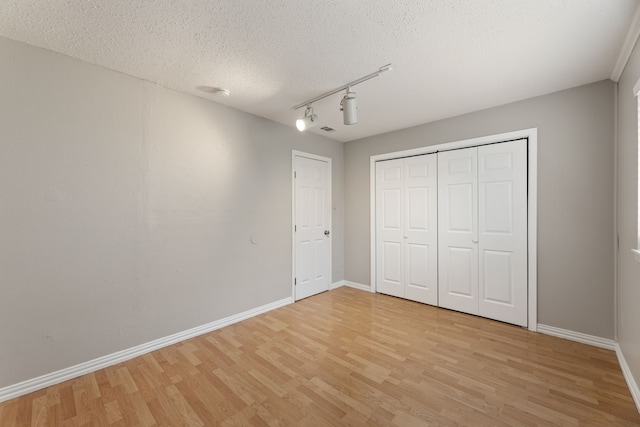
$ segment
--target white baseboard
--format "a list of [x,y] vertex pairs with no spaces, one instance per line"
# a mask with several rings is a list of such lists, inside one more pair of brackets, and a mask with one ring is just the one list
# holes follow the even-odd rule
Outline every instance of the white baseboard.
[[599,337],[563,329],[541,324],[537,324],[537,332],[562,338],[586,344],[610,350],[616,350],[615,343],[613,340]]
[[346,281],[342,280],[331,284],[329,288],[329,290],[337,289],[337,288],[345,286],[345,282]]
[[640,413],[640,389],[625,359],[621,349],[618,343],[612,340],[549,326],[538,323],[538,332],[587,344],[606,349],[615,351],[624,377],[638,411]]
[[350,287],[355,289],[364,290],[362,291],[372,292],[371,287],[366,285],[354,282],[344,280],[344,286]]
[[633,376],[620,347],[618,343],[615,343],[615,349],[621,368],[624,377],[637,408],[638,412],[640,412],[640,389],[637,382]]
[[268,304],[194,328],[127,349],[54,372],[9,386],[0,389],[0,403],[83,375],[126,361],[139,356],[202,334],[213,331],[287,305],[293,302],[293,298],[289,297],[284,299]]

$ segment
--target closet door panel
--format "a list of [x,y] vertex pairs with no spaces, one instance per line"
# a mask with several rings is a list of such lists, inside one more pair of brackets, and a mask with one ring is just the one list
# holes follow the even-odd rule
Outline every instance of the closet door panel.
[[438,294],[437,259],[438,255],[437,238],[437,158],[434,154],[406,158],[404,162],[405,214],[405,229],[404,233],[405,245],[405,298],[433,305],[438,305]]
[[376,287],[378,292],[400,297],[404,297],[404,240],[404,196],[403,185],[404,165],[402,159],[396,159],[376,163]]
[[476,270],[475,265],[475,251],[471,248],[449,246],[446,256],[447,264],[447,271],[444,272],[448,280],[447,290],[449,295],[472,299],[475,299],[476,292],[475,288],[477,282],[473,276]]
[[382,266],[382,281],[392,287],[386,293],[398,294],[395,296],[403,296],[403,292],[395,288],[402,286],[403,278],[402,264],[403,252],[402,244],[398,242],[384,241],[382,247],[382,257],[383,261]]
[[479,227],[479,315],[527,327],[527,144],[523,140],[478,147]]
[[438,201],[439,279],[438,284],[439,306],[473,314],[478,314],[478,231],[477,164],[477,147],[438,153]]

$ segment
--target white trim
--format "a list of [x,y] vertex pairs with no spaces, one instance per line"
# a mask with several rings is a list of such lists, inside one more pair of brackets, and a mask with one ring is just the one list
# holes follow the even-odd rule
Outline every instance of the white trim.
[[532,130],[528,137],[528,175],[527,179],[528,191],[528,252],[528,329],[532,331],[537,331],[537,263],[537,202],[538,198],[537,189],[537,182],[538,160],[537,148],[538,144],[537,137],[537,128]]
[[636,97],[639,95],[640,95],[640,78],[636,83],[633,88],[633,96]]
[[376,178],[376,161],[385,159],[378,159],[378,156],[371,156],[370,161],[370,292],[375,293],[377,292],[376,277],[377,277],[376,258]]
[[636,9],[632,22],[627,33],[622,47],[615,65],[611,74],[611,81],[618,82],[631,55],[637,41],[640,35],[640,4]]
[[528,138],[533,134],[537,134],[537,128],[530,128],[521,130],[491,135],[444,143],[417,148],[370,156],[374,166],[376,161],[393,159],[397,158],[413,156],[463,148],[478,146],[513,140]]
[[344,284],[347,288],[348,287],[368,292],[374,292],[371,287],[366,285],[355,282],[347,281],[345,279]]
[[614,149],[613,164],[614,172],[613,195],[614,200],[613,207],[613,220],[614,232],[612,244],[613,244],[613,255],[614,267],[613,272],[614,298],[613,302],[614,306],[614,340],[617,341],[618,337],[618,267],[619,245],[618,210],[618,153],[619,149],[618,132],[619,113],[618,106],[618,84],[613,85],[614,107]]
[[331,284],[329,290],[332,290],[345,286],[345,282],[344,280],[340,280],[342,281],[335,282]]
[[634,258],[636,262],[640,263],[640,250],[636,249],[631,249],[631,251],[633,254]]
[[622,372],[636,406],[639,413],[640,411],[640,389],[637,384],[623,354],[622,350],[619,343],[615,343],[615,349]]
[[[332,219],[333,211],[331,206],[333,206],[332,193],[332,160],[331,158],[308,153],[296,150],[292,150],[292,167],[291,171],[292,185],[292,200],[291,235],[292,243],[291,247],[292,259],[292,269],[291,282],[292,290],[291,297],[295,303],[295,265],[296,267],[295,250],[295,199],[295,157],[302,157],[327,162],[329,170],[328,173],[328,180],[329,215],[329,230],[332,231]],[[329,259],[328,258],[329,266],[329,274],[332,274],[333,239],[333,236],[330,236],[331,241]],[[328,289],[331,290],[331,282]]]
[[370,256],[371,292],[376,292],[376,260],[375,243],[376,239],[375,228],[376,213],[375,208],[375,163],[379,161],[431,153],[448,150],[477,146],[518,139],[528,139],[528,174],[527,178],[528,184],[528,329],[535,332],[537,327],[537,177],[538,173],[537,156],[537,128],[531,128],[522,130],[452,142],[371,156],[370,162]]
[[70,367],[9,386],[0,389],[0,402],[4,402],[53,385],[117,364],[162,348],[224,327],[293,303],[291,296],[283,299],[234,315],[200,326],[143,344],[136,346],[104,356]]
[[544,334],[566,339],[610,350],[615,350],[616,343],[613,340],[586,334],[568,330],[550,326],[542,324],[538,324],[538,332]]
[[[638,206],[637,215],[637,237],[636,246],[637,250],[640,250],[640,93],[637,91],[640,90],[640,79],[636,84],[634,88],[634,95],[636,98],[636,106],[637,134],[638,142],[637,154],[638,184],[637,199],[636,201]],[[636,252],[632,248],[632,252],[636,261],[640,263],[640,258]]]
[[292,258],[291,271],[291,297],[294,302],[295,300],[295,276],[295,236],[295,202],[296,200],[295,195],[296,191],[295,184],[295,157],[297,153],[297,150],[292,150],[291,169],[291,189],[292,193],[291,214],[291,254]]

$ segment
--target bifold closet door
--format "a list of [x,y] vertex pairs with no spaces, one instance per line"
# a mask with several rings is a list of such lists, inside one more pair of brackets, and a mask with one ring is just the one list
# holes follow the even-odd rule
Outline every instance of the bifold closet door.
[[478,299],[478,234],[477,147],[438,153],[438,172],[439,264],[439,306],[477,315],[479,310]]
[[478,170],[479,216],[478,228],[479,244],[479,315],[490,318],[527,327],[528,314],[527,213],[527,142],[520,140],[478,147]]
[[405,270],[405,298],[416,301],[433,305],[438,305],[437,285],[438,281],[437,266],[437,158],[435,154],[405,158],[404,162],[405,226],[405,254],[404,258]]
[[437,164],[436,154],[432,154],[379,162],[376,166],[376,287],[378,292],[434,305],[438,304],[437,283]]
[[376,286],[377,292],[399,297],[404,297],[404,204],[403,159],[395,159],[376,163]]
[[521,140],[438,153],[439,267],[439,304],[443,307],[523,326],[527,326],[527,142]]

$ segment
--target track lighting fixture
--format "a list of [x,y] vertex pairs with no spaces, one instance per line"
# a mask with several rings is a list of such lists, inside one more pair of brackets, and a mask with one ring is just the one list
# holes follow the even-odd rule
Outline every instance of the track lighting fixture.
[[343,113],[343,121],[345,125],[352,125],[357,124],[357,115],[356,92],[350,92],[350,88],[347,88],[347,91],[342,100],[340,104],[342,108],[340,108]]
[[323,94],[293,107],[294,111],[305,106],[306,106],[305,114],[304,118],[296,120],[296,126],[299,131],[303,131],[317,124],[318,118],[313,112],[311,105],[315,102],[342,91],[346,89],[346,93],[343,97],[340,103],[340,109],[343,113],[343,121],[345,125],[350,125],[357,124],[357,114],[356,93],[350,91],[351,87],[377,76],[384,72],[391,70],[392,66],[391,63],[381,67],[375,72],[349,83],[329,92]]
[[317,125],[318,119],[317,115],[313,113],[313,109],[309,104],[306,109],[304,118],[298,119],[296,122],[296,126],[299,131],[304,131],[308,129]]

